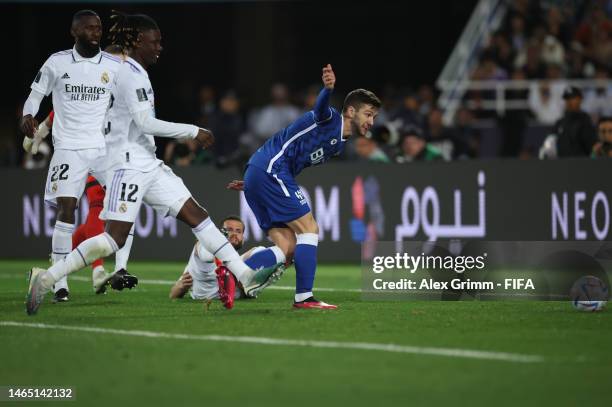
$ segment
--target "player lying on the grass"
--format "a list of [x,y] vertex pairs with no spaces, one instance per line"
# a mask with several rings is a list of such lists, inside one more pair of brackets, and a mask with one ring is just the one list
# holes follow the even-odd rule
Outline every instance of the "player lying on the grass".
[[[171,290],[169,295],[170,299],[182,298],[189,291],[191,298],[197,300],[205,300],[220,299],[226,308],[231,309],[236,298],[255,298],[258,293],[253,292],[248,296],[241,285],[235,281],[235,277],[226,269],[217,258],[196,242],[184,271]],[[244,240],[244,223],[239,217],[229,216],[223,220],[221,231],[226,235],[228,240],[236,250],[241,250]],[[276,270],[266,284],[259,288],[259,292],[269,285],[279,280],[285,269],[285,265],[281,263],[275,266]],[[265,250],[265,247],[254,247],[243,254],[241,258],[246,259],[258,251]]]
[[161,214],[175,217],[191,227],[200,244],[217,257],[237,278],[249,294],[261,287],[273,273],[273,267],[254,270],[247,266],[233,247],[213,223],[208,214],[195,200],[180,178],[155,155],[155,144],[153,136],[195,139],[204,149],[212,145],[214,138],[210,131],[192,125],[162,121],[155,117],[154,104],[154,93],[147,71],[158,59],[161,52],[161,33],[156,22],[146,15],[120,15],[117,23],[114,27],[116,43],[129,50],[129,56],[119,69],[112,89],[113,101],[109,107],[108,120],[111,124],[110,131],[106,136],[106,145],[109,157],[113,159],[107,177],[110,188],[107,192],[101,217],[107,221],[106,232],[83,242],[63,259],[47,269],[32,268],[26,300],[26,311],[30,316],[36,313],[46,294],[58,280],[90,264],[97,259],[114,253],[125,244],[143,202],[147,203]]
[[337,306],[317,301],[312,294],[315,275],[319,229],[306,200],[294,178],[305,168],[323,163],[342,152],[346,140],[352,135],[365,136],[373,124],[382,102],[372,92],[362,89],[353,90],[345,98],[342,113],[329,106],[329,101],[336,79],[330,64],[323,68],[322,79],[324,87],[317,99],[314,109],[306,113],[286,128],[273,135],[251,158],[244,175],[244,181],[232,181],[227,188],[244,191],[244,195],[260,226],[276,246],[256,253],[245,262],[252,268],[267,267],[293,258],[296,270],[296,288],[293,307],[333,309]]

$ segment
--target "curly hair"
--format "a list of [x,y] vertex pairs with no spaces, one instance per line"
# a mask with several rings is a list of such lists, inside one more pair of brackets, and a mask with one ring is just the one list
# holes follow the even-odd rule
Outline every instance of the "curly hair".
[[130,15],[114,10],[111,16],[112,27],[110,28],[108,37],[111,45],[118,46],[125,52],[126,52],[134,47],[138,39],[138,34],[150,30],[159,30],[157,23],[149,16],[141,14]]

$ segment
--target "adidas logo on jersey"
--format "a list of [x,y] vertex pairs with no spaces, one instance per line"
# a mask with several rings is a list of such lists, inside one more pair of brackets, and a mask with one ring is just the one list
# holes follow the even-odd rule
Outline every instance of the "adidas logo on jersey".
[[69,77],[68,73],[66,73],[60,78],[63,79],[70,79],[70,75]]

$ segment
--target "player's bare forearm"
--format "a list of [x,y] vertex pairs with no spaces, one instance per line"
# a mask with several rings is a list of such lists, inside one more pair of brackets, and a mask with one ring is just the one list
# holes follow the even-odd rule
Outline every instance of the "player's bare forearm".
[[169,296],[170,299],[174,299],[183,298],[188,291],[192,286],[193,284],[191,275],[189,273],[185,272],[174,285],[171,289]]

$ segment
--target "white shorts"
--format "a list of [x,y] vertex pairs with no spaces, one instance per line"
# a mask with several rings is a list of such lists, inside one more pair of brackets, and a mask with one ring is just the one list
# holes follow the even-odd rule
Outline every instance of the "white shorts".
[[191,194],[184,184],[181,178],[175,175],[167,165],[162,164],[154,170],[149,172],[143,172],[131,169],[120,169],[107,173],[106,195],[104,201],[104,208],[100,215],[101,220],[114,220],[134,223],[139,213],[141,205],[145,202],[163,216],[176,216],[186,201],[190,198]]
[[103,148],[91,148],[93,149],[71,150],[59,149],[54,151],[49,167],[45,188],[45,201],[51,205],[56,206],[58,197],[72,197],[79,200],[83,193],[88,175],[90,174],[97,178],[100,183],[104,185],[104,179],[106,162],[105,157],[107,151]]

